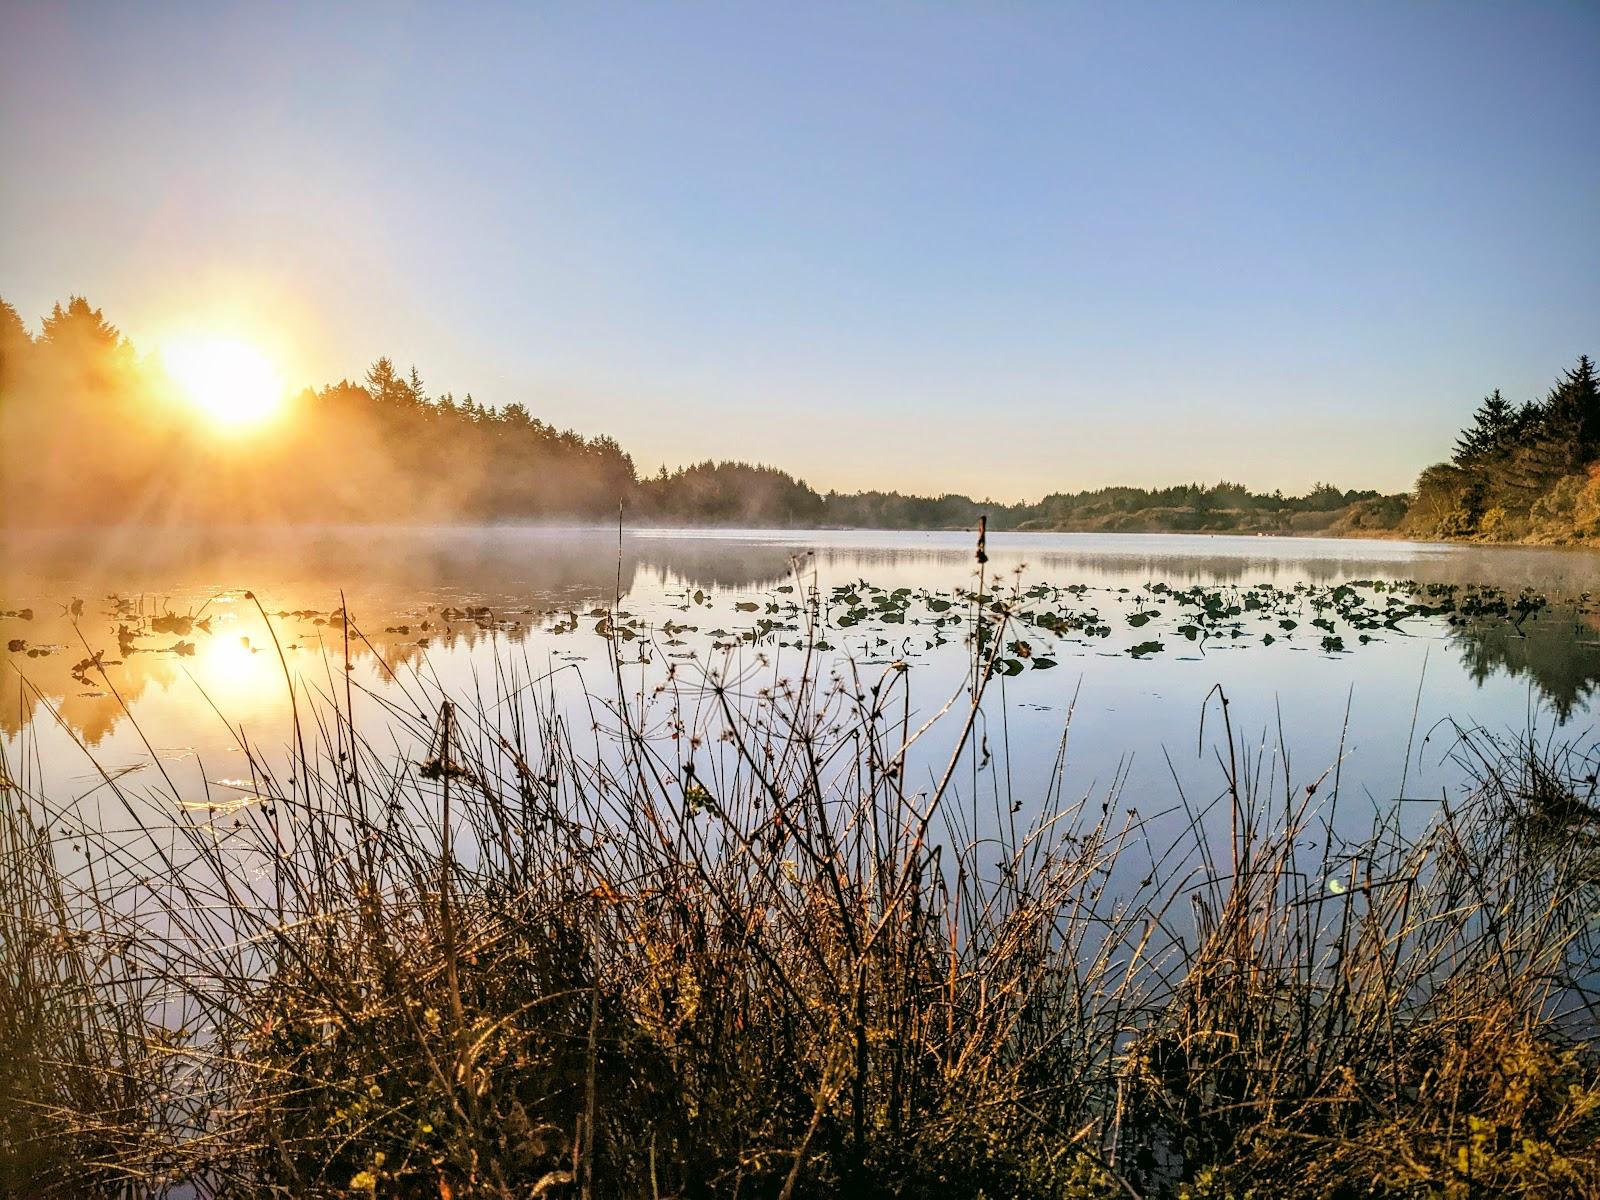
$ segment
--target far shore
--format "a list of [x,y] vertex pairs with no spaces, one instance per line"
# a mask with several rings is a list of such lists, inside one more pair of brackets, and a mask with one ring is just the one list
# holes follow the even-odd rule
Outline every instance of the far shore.
[[[404,533],[409,531],[546,530],[555,533],[597,533],[615,536],[620,531],[617,523],[543,518],[515,520],[502,518],[481,520],[401,521],[269,521],[140,523],[136,522],[39,524],[0,521],[0,539],[15,540],[94,537],[154,533],[182,534],[191,537],[274,534],[297,535],[312,531],[364,531],[374,533]],[[989,526],[989,537],[1069,535],[1124,538],[1163,537],[1253,539],[1308,541],[1386,541],[1428,546],[1468,547],[1482,549],[1540,549],[1583,552],[1600,551],[1600,538],[1559,541],[1522,540],[1516,541],[1418,536],[1399,529],[1262,529],[1122,528],[1073,524],[1046,528]],[[789,525],[764,522],[623,521],[621,533],[741,533],[793,536],[808,533],[975,533],[970,525],[856,525],[805,523]]]

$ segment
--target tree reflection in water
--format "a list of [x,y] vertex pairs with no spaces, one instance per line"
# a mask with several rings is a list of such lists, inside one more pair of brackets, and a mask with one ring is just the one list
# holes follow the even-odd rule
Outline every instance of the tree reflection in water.
[[1464,618],[1450,630],[1451,642],[1460,653],[1462,666],[1479,685],[1498,674],[1527,678],[1564,724],[1600,690],[1600,615],[1578,605],[1556,603],[1520,624],[1496,618]]

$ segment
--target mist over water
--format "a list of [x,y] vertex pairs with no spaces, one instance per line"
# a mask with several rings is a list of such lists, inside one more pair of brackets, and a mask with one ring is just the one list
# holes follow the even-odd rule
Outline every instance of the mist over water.
[[[760,686],[775,686],[804,667],[800,635],[754,625],[778,602],[859,585],[949,595],[978,586],[972,539],[967,533],[625,530],[544,526],[416,527],[289,526],[274,529],[10,534],[0,574],[0,728],[9,761],[48,794],[93,802],[102,781],[88,755],[132,784],[165,770],[196,795],[250,796],[244,744],[269,758],[289,746],[291,706],[285,672],[308,702],[344,688],[345,661],[368,737],[418,758],[387,709],[420,681],[465,695],[492,696],[509,673],[569,707],[582,727],[593,696],[624,690],[644,698],[668,676],[681,684],[713,671]],[[966,780],[976,796],[1041,805],[1070,713],[1064,790],[1155,813],[1172,805],[1180,787],[1208,796],[1220,783],[1215,764],[1196,752],[1206,697],[1221,686],[1237,729],[1259,732],[1267,769],[1302,786],[1337,763],[1348,797],[1344,817],[1359,826],[1405,791],[1421,810],[1460,782],[1446,720],[1514,733],[1577,735],[1592,721],[1600,664],[1596,619],[1585,594],[1600,590],[1600,561],[1583,554],[1340,540],[1020,533],[989,538],[989,587],[1069,586],[1112,627],[1108,635],[1032,641],[1058,665],[998,681],[979,730],[997,760]],[[1417,618],[1332,654],[1309,634],[1189,640],[1164,630],[1161,653],[1130,655],[1142,636],[1123,626],[1148,588],[1316,587],[1382,580],[1493,586],[1511,594],[1537,584],[1553,603],[1526,621]],[[915,712],[928,715],[962,690],[972,658],[958,631],[873,621],[836,628],[842,606],[825,604],[820,659],[829,670],[875,675],[904,663]],[[637,624],[615,667],[597,621],[614,606]],[[917,766],[925,782],[939,747]]]

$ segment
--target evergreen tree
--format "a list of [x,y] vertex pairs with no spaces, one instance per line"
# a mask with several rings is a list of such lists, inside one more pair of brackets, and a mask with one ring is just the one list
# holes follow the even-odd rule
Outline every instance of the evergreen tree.
[[380,407],[391,408],[399,406],[407,396],[407,383],[401,379],[392,362],[387,356],[380,356],[367,371],[365,378],[366,389],[371,397]]
[[1552,390],[1544,406],[1542,436],[1565,444],[1570,447],[1575,463],[1590,461],[1600,450],[1600,388],[1593,363],[1586,354],[1581,355],[1576,366],[1567,371]]
[[1503,398],[1499,389],[1495,389],[1492,394],[1484,399],[1474,414],[1474,423],[1458,436],[1452,460],[1457,466],[1467,466],[1501,454],[1506,450],[1516,430],[1520,416],[1510,403]]
[[116,327],[107,322],[101,310],[92,307],[84,297],[72,296],[65,308],[58,302],[42,322],[40,335],[34,343],[40,352],[35,358],[39,367],[53,376],[64,403],[89,405],[80,411],[105,416],[104,406],[117,394],[125,396],[133,351]]
[[1509,507],[1525,512],[1562,478],[1579,473],[1600,454],[1600,391],[1593,362],[1583,354],[1575,367],[1567,371],[1552,389],[1544,403],[1525,411],[1521,430],[1498,490],[1504,496]]
[[418,407],[422,407],[428,405],[428,398],[421,377],[414,364],[410,370],[409,376],[403,385],[405,402]]
[[119,346],[122,339],[119,331],[105,319],[101,310],[92,308],[84,297],[72,296],[65,309],[58,303],[54,305],[51,313],[43,319],[39,341],[59,351],[79,353],[110,350]]
[[16,309],[0,298],[0,393],[20,375],[23,361],[32,346],[32,339]]

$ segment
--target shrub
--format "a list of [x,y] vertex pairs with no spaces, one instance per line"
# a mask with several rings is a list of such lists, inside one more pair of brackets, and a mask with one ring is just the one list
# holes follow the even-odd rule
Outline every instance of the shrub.
[[1573,522],[1575,531],[1581,536],[1587,537],[1600,536],[1600,464],[1591,467],[1573,502]]
[[1486,510],[1478,524],[1478,535],[1490,540],[1508,540],[1512,535],[1512,522],[1505,508],[1497,505]]

